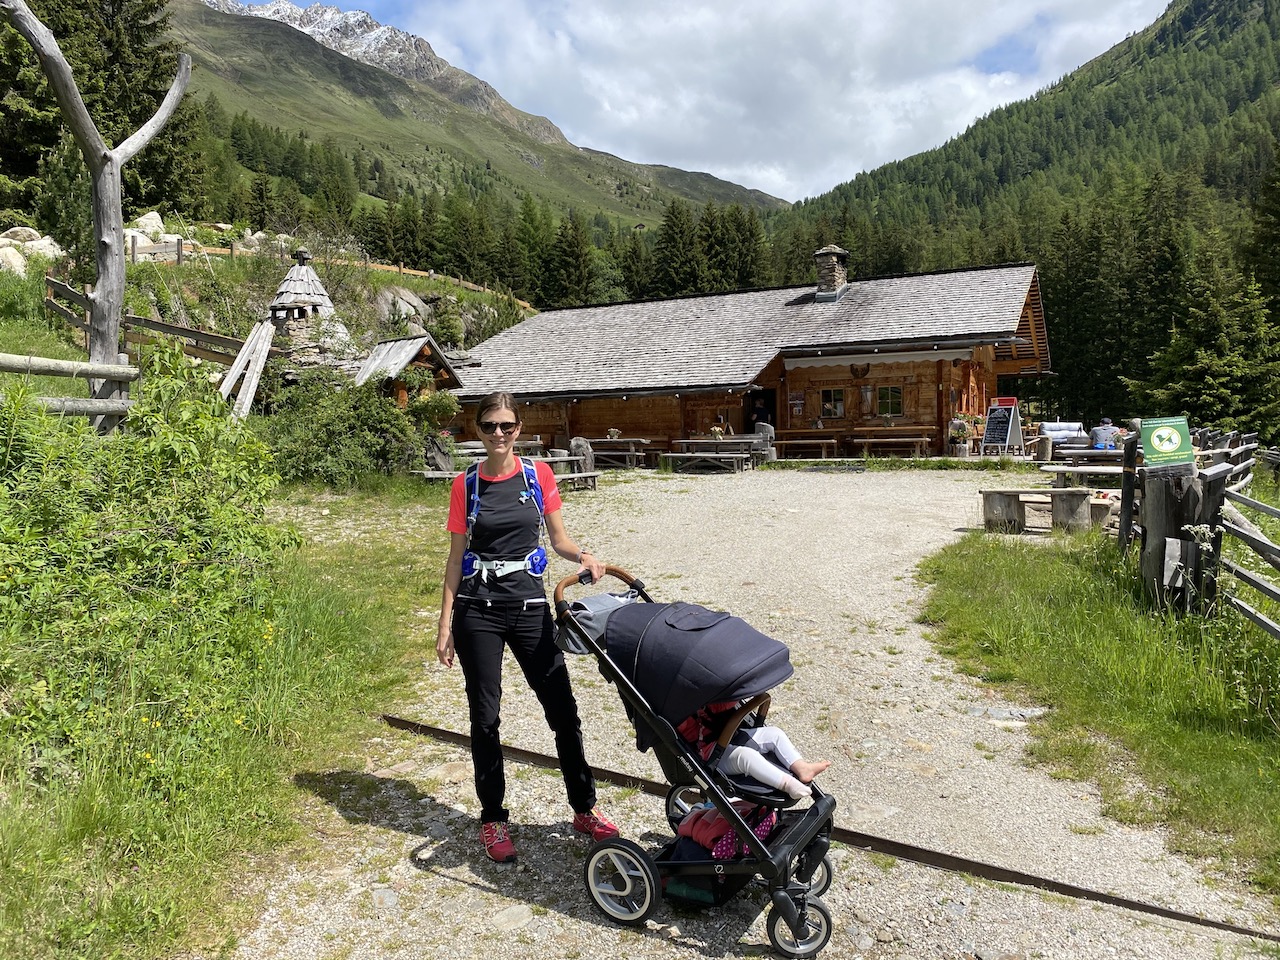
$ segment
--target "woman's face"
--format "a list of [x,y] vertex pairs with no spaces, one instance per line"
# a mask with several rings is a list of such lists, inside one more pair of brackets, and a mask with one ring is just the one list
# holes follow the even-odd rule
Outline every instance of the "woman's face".
[[[520,434],[520,425],[518,416],[508,408],[503,407],[489,410],[477,422],[477,431],[486,450],[490,452],[502,453],[510,449]],[[487,428],[491,428],[493,432],[488,432]],[[510,433],[504,432],[510,428]]]

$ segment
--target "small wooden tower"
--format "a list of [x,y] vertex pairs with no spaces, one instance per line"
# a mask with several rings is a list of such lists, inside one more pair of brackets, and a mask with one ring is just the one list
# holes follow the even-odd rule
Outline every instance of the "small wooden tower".
[[335,312],[333,304],[317,274],[309,264],[313,258],[304,247],[294,252],[296,265],[289,269],[269,307],[269,315],[272,322],[294,343],[314,343],[318,338],[321,321],[331,318]]

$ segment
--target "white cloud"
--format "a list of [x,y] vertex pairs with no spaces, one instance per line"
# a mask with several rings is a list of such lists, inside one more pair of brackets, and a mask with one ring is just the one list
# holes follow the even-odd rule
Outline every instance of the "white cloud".
[[[825,192],[861,171],[937,146],[1001,104],[1027,97],[1151,22],[1163,11],[1166,0],[874,0],[838,6],[790,0],[746,0],[736,6],[695,0],[490,0],[482,5],[462,0],[390,0],[364,4],[342,1],[341,7],[358,8],[427,39],[443,58],[490,83],[515,107],[551,118],[574,143],[637,161],[703,171],[792,200]],[[986,58],[1002,64],[1000,73],[979,68]],[[1001,57],[982,57],[999,44]]]

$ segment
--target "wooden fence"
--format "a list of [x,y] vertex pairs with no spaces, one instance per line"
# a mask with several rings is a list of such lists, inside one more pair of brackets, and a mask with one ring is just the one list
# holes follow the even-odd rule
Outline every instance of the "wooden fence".
[[[246,341],[241,339],[171,323],[125,314],[122,318],[121,326],[124,349],[128,350],[128,344],[140,345],[160,342],[153,336],[149,336],[147,332],[164,334],[176,338],[187,355],[232,368]],[[74,328],[87,334],[90,287],[83,293],[50,276],[46,276],[46,295],[44,306],[47,312],[62,319]],[[284,351],[273,346],[268,354],[273,358],[283,355]]]
[[1280,549],[1239,508],[1280,519],[1280,511],[1245,494],[1251,483],[1259,460],[1280,469],[1280,452],[1259,450],[1256,434],[1199,430],[1192,433],[1202,466],[1192,475],[1160,475],[1133,468],[1136,460],[1137,437],[1126,442],[1119,535],[1123,549],[1136,537],[1141,541],[1140,565],[1145,586],[1159,603],[1184,611],[1212,612],[1221,606],[1234,609],[1273,636],[1280,639],[1280,625],[1232,592],[1222,591],[1221,576],[1233,577],[1232,587],[1252,589],[1269,600],[1280,603],[1280,585],[1223,556],[1224,538],[1243,546],[1280,571]]
[[[41,357],[0,354],[0,373],[78,377],[89,379],[94,396],[89,398],[53,397],[38,397],[37,401],[48,411],[67,415],[88,416],[94,419],[95,426],[104,432],[114,428],[134,403],[128,397],[128,384],[138,379],[140,372],[137,367],[129,365],[127,355],[120,354],[118,364],[108,364],[63,360]],[[109,397],[99,396],[108,389],[116,395]],[[104,389],[104,383],[112,386]]]

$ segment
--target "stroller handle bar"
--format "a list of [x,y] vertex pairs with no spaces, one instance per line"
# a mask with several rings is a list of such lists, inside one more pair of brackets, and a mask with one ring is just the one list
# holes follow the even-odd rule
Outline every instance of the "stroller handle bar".
[[[583,573],[570,575],[558,582],[553,592],[553,603],[558,608],[563,601],[565,589],[576,583],[581,585],[590,583],[589,574],[585,570]],[[616,577],[629,587],[640,582],[622,568],[606,565],[604,575]]]

